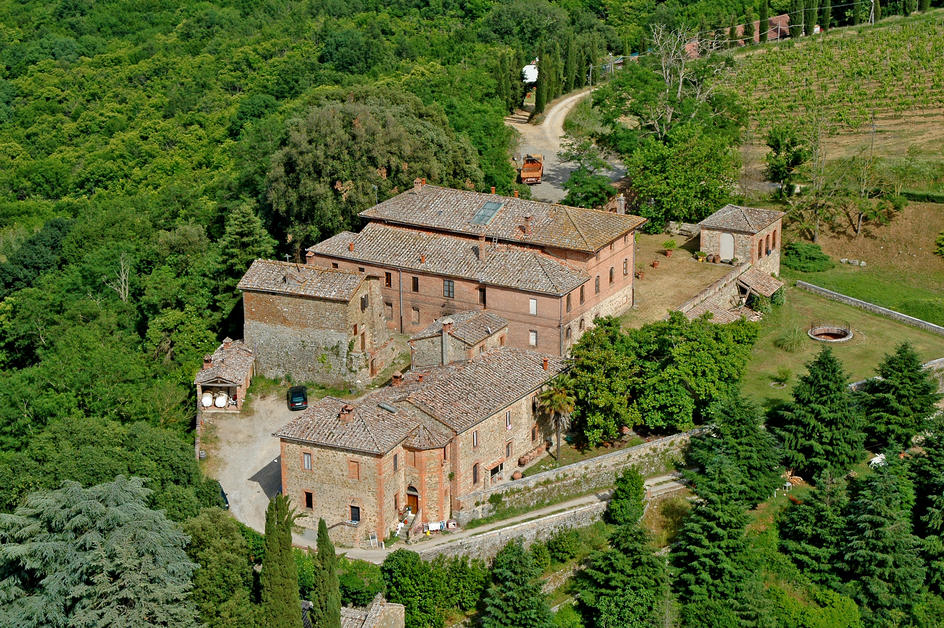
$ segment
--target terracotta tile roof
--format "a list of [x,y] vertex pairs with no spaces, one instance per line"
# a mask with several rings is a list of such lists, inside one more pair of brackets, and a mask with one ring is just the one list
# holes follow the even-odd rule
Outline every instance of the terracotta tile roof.
[[[456,433],[464,431],[535,390],[566,368],[563,358],[507,347],[483,354],[468,362],[436,367],[406,374],[400,386],[379,389],[350,402],[330,396],[311,404],[309,408],[275,433],[276,437],[305,442],[327,447],[378,454],[386,453],[402,442],[409,447],[428,449],[443,447]],[[339,417],[342,407],[347,404],[353,405],[352,418],[345,424]],[[549,366],[547,372],[542,368],[545,357]]]
[[783,282],[775,278],[769,274],[755,267],[751,267],[737,278],[737,281],[751,290],[766,297],[770,297],[779,289],[784,286]]
[[739,206],[728,204],[698,224],[703,227],[712,229],[743,232],[753,234],[758,233],[782,217],[785,213],[777,211]]
[[212,365],[203,369],[196,374],[194,384],[224,383],[232,385],[241,385],[250,373],[254,360],[254,355],[251,349],[241,340],[232,341],[227,337],[210,357]]
[[559,296],[572,291],[590,279],[588,274],[553,257],[532,249],[514,246],[486,244],[484,259],[479,254],[479,242],[469,239],[400,228],[371,222],[359,233],[343,232],[308,249],[316,254],[368,264],[401,268],[418,272],[472,280],[485,284],[514,288],[525,291]]
[[409,340],[416,340],[428,338],[440,335],[442,331],[443,322],[450,319],[453,323],[452,336],[468,345],[474,345],[484,340],[493,334],[508,326],[508,322],[503,318],[490,312],[473,310],[460,312],[442,317],[420,332],[412,336]]
[[736,309],[731,309],[727,306],[710,298],[696,305],[685,313],[686,317],[690,320],[698,318],[707,313],[711,314],[710,321],[714,323],[723,324],[734,322],[742,318],[742,314]]
[[[424,227],[468,235],[484,235],[504,241],[562,248],[593,253],[620,237],[640,227],[647,219],[638,216],[613,213],[470,191],[445,188],[426,184],[409,190],[360,213],[365,218],[399,224]],[[478,212],[489,202],[500,204],[491,219],[472,222]],[[524,229],[526,215],[531,217],[531,233],[527,234]]]
[[350,301],[364,280],[362,274],[335,269],[324,269],[309,265],[290,263],[272,260],[256,259],[237,285],[239,290],[267,292],[341,301]]

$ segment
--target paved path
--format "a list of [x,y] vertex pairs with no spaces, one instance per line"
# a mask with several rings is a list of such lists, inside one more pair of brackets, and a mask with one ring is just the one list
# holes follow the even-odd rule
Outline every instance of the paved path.
[[[526,513],[470,529],[463,529],[447,535],[437,535],[428,540],[415,544],[408,544],[398,542],[389,548],[338,548],[338,553],[354,558],[380,564],[388,554],[397,549],[405,548],[417,551],[424,550],[459,541],[466,538],[525,521],[556,513],[574,509],[593,503],[609,500],[610,491],[603,491],[530,511]],[[646,479],[645,484],[650,498],[684,489],[684,485],[680,482],[678,474],[669,474]],[[296,545],[314,547],[316,542],[310,538],[294,535],[293,540]]]
[[[589,96],[591,89],[587,89],[561,97],[549,105],[540,124],[528,124],[528,112],[520,110],[505,119],[506,124],[517,130],[521,134],[516,154],[538,153],[544,155],[544,173],[541,183],[531,186],[532,196],[538,200],[557,202],[563,199],[566,194],[563,184],[577,166],[571,163],[563,164],[557,155],[561,148],[561,140],[565,133],[563,126],[567,115],[580,101]],[[623,166],[614,162],[609,175],[614,182],[626,175]]]

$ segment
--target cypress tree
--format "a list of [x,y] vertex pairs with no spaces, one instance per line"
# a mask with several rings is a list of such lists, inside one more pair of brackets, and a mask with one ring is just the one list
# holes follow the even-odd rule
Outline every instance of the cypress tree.
[[805,6],[804,23],[804,30],[806,35],[810,36],[814,34],[814,29],[817,21],[818,11],[818,0],[806,0]]
[[319,519],[317,539],[317,547],[316,570],[311,596],[312,608],[310,614],[313,625],[326,628],[340,628],[340,611],[341,603],[340,599],[339,580],[337,570],[337,559],[334,547],[328,535],[327,527],[323,519]]
[[821,27],[824,31],[830,29],[832,25],[832,7],[831,0],[823,0],[822,8]]
[[894,353],[886,355],[877,370],[878,377],[867,381],[857,396],[863,409],[867,436],[869,444],[885,445],[898,449],[906,448],[915,434],[919,432],[923,424],[936,410],[935,404],[940,398],[935,380],[929,371],[925,370],[918,355],[909,343],[900,344]]
[[548,86],[549,72],[547,72],[547,57],[541,48],[538,55],[538,76],[535,88],[535,95],[534,114],[536,115],[544,112],[548,98]]
[[808,373],[800,378],[792,391],[793,402],[780,412],[780,432],[788,466],[807,478],[812,478],[826,470],[843,473],[861,456],[863,438],[859,416],[852,404],[852,397],[847,385],[847,379],[840,363],[828,347],[822,350],[813,361],[807,364]]
[[745,21],[743,31],[743,40],[746,45],[752,45],[754,42],[754,15],[751,7],[746,7]]
[[803,32],[803,16],[804,12],[802,0],[792,0],[789,16],[789,32],[790,38],[797,38],[801,36]]
[[270,501],[266,513],[265,536],[265,554],[263,559],[261,577],[261,603],[267,626],[274,628],[302,628],[302,618],[296,565],[292,551],[292,539],[291,532],[296,515],[290,507],[287,496],[280,494]]
[[644,500],[645,496],[644,477],[634,468],[628,467],[618,476],[605,514],[607,521],[616,525],[636,524],[644,513]]
[[566,59],[564,67],[564,80],[565,82],[564,91],[567,92],[573,91],[577,86],[577,61],[575,41],[573,36],[570,36],[567,41],[566,48]]
[[506,628],[512,626],[526,626],[530,628],[553,628],[554,624],[551,612],[544,598],[537,580],[539,572],[530,553],[524,550],[520,541],[508,543],[496,556],[491,569],[491,583],[484,596],[481,623],[482,628]]
[[727,39],[728,38],[727,47],[734,47],[738,44],[737,40],[736,19],[733,14],[730,18],[730,22]]
[[910,512],[914,502],[913,486],[905,477],[899,461],[892,459],[888,463],[851,485],[843,557],[849,590],[852,598],[861,606],[866,624],[880,626],[907,625],[913,607],[920,598],[924,583],[926,572],[920,553],[921,542],[912,532]]
[[768,0],[760,0],[759,23],[759,38],[761,43],[764,43],[768,41],[768,33],[770,29]]
[[877,22],[881,19],[882,15],[880,0],[874,0],[874,21]]
[[919,10],[923,13],[928,11],[930,8],[930,0],[920,0],[919,6]]

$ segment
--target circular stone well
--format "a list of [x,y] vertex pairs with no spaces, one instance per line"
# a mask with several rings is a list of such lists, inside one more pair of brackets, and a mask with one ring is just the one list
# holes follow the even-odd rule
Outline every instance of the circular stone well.
[[849,341],[853,336],[852,329],[847,325],[816,324],[811,326],[808,332],[809,337],[817,341],[835,343]]

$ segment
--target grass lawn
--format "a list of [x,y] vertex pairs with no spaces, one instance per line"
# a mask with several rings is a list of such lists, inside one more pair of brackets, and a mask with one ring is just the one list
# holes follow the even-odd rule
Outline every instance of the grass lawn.
[[540,462],[531,466],[523,471],[523,477],[531,476],[541,472],[589,459],[597,456],[644,443],[640,437],[634,437],[615,446],[607,447],[603,446],[580,449],[569,443],[562,437],[561,443],[560,460],[560,465],[555,458],[557,450],[555,436],[555,445],[549,448],[549,454]]
[[[863,379],[874,374],[874,369],[885,354],[890,352],[901,342],[910,341],[924,361],[944,357],[944,337],[912,327],[788,286],[785,305],[769,314],[761,324],[761,331],[745,373],[742,389],[745,394],[767,407],[788,399],[796,376],[805,373],[804,364],[812,359],[825,344],[808,338],[805,333],[811,321],[827,321],[848,322],[852,327],[855,336],[848,342],[831,345],[853,381]],[[802,332],[802,341],[797,352],[788,352],[776,347],[774,341],[783,331],[796,328]],[[781,368],[790,369],[791,376],[785,388],[771,387],[773,377]]]

